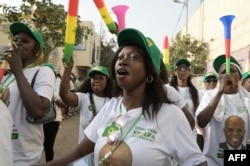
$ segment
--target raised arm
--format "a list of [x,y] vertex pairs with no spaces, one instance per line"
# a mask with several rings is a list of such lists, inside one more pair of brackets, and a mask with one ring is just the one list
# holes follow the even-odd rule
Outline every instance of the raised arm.
[[227,91],[228,85],[230,85],[230,82],[227,76],[222,76],[218,79],[220,80],[220,84],[219,89],[216,95],[215,96],[208,105],[209,106],[205,107],[201,113],[199,113],[197,117],[198,125],[202,128],[206,127],[206,126],[211,120],[217,107],[220,100],[223,94],[223,93]]
[[212,99],[208,106],[204,108],[202,112],[197,116],[197,120],[199,127],[203,128],[206,127],[206,126],[211,120],[217,107],[221,97],[223,93],[219,92],[218,92],[214,98],[213,101]]
[[70,80],[72,69],[74,65],[73,59],[66,67],[65,65],[65,69],[64,72],[62,76],[62,80],[61,81],[59,94],[65,104],[69,106],[73,106],[73,107],[77,106],[78,102],[78,98],[76,94],[74,92],[70,92]]

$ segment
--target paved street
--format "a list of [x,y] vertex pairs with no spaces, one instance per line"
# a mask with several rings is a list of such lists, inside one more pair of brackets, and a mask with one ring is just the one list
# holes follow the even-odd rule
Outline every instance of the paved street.
[[[54,159],[56,159],[62,156],[66,153],[73,149],[78,143],[79,124],[79,118],[80,120],[79,113],[61,122],[57,135],[54,147],[55,155],[54,154]],[[44,156],[42,162],[44,163],[45,161]]]

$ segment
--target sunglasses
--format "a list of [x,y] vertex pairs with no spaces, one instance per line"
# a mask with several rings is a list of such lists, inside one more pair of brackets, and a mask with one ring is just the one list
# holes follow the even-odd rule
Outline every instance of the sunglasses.
[[216,83],[219,81],[215,79],[208,79],[210,80],[205,80],[206,83],[212,83],[210,82]]
[[111,150],[102,157],[98,161],[100,165],[102,165],[106,162],[104,161],[109,158],[113,153],[122,141],[123,136],[122,127],[124,127],[128,121],[129,115],[125,114],[121,115],[119,115],[115,122],[115,124],[117,128],[113,128],[115,129],[111,132],[109,134],[107,138],[107,144],[111,146],[112,146]]
[[182,71],[180,70],[186,71],[190,69],[189,66],[183,65],[178,65],[180,66],[176,66],[175,69],[175,70]]

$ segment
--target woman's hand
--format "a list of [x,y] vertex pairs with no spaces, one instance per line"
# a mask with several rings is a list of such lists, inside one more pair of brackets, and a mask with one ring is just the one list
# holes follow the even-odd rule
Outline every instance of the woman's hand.
[[[70,71],[71,72],[74,66],[74,62],[73,57],[72,55],[70,63],[65,65],[65,69],[65,71]],[[62,60],[64,64],[65,64],[65,59],[63,58]]]
[[237,90],[238,85],[237,84],[233,77],[234,76],[224,74],[218,77],[218,79],[220,84],[219,85],[219,93],[222,94],[224,93],[229,94],[235,93]]
[[17,73],[22,71],[22,67],[23,67],[22,65],[21,54],[23,54],[23,50],[22,48],[17,46],[17,45],[13,43],[11,49],[5,51],[5,55],[4,59],[8,61],[11,71],[14,75],[17,74]]

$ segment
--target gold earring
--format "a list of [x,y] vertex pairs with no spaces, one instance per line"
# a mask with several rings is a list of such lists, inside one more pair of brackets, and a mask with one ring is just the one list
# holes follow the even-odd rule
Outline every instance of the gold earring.
[[150,84],[151,83],[152,83],[154,79],[153,78],[150,74],[147,78],[146,82]]

